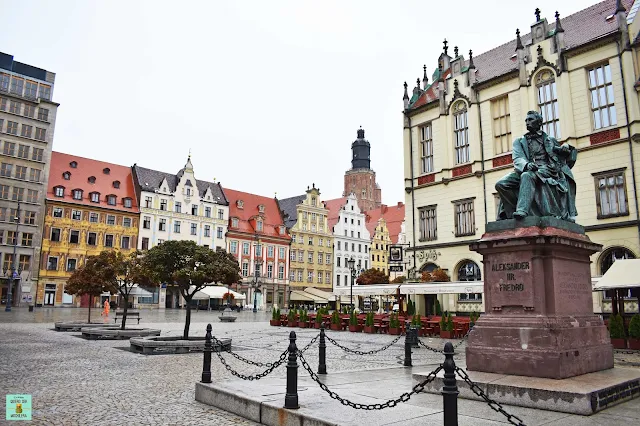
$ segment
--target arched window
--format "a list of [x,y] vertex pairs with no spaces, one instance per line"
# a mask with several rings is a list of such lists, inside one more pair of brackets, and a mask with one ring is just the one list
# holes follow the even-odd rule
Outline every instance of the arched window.
[[537,98],[539,108],[543,118],[543,129],[548,135],[560,140],[561,136],[559,118],[559,109],[555,79],[553,70],[548,69],[544,69],[536,75],[535,81],[538,93]]
[[[457,272],[458,281],[481,281],[481,271],[477,264],[472,261],[468,260],[460,263]],[[460,293],[458,299],[461,301],[482,301],[482,293]]]
[[[613,247],[606,250],[600,257],[599,264],[601,275],[604,275],[607,271],[613,264],[616,260],[623,259],[635,259],[636,257],[633,252],[623,247]],[[604,291],[604,297],[608,299],[612,297],[613,291]],[[629,298],[633,296],[630,288],[625,295],[625,298]]]
[[437,264],[428,262],[429,263],[425,263],[420,269],[420,272],[432,272],[437,269],[439,269],[439,267]]
[[454,131],[455,151],[456,164],[463,164],[470,161],[470,152],[468,130],[468,120],[467,107],[465,101],[458,101],[453,106]]

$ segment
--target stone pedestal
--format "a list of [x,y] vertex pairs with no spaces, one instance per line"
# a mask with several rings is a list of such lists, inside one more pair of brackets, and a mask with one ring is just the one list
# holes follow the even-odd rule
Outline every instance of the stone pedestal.
[[489,223],[481,240],[471,245],[470,249],[483,254],[485,311],[469,336],[466,352],[467,370],[494,373],[560,379],[613,368],[613,351],[608,332],[601,319],[593,314],[590,255],[601,250],[601,246],[591,242],[580,225],[551,218],[528,217],[523,220],[508,220]]

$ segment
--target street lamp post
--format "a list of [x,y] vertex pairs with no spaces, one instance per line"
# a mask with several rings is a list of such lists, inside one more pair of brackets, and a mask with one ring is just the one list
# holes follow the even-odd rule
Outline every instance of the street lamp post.
[[254,287],[253,292],[254,296],[253,307],[253,312],[257,314],[257,293],[256,291],[258,287],[258,280],[260,275],[260,271],[258,269],[259,262],[256,260],[254,268]]
[[8,282],[7,302],[5,309],[6,313],[11,311],[12,297],[13,299],[12,289],[14,282],[14,280],[17,275],[17,247],[19,227],[20,217],[20,201],[18,201],[17,208],[17,213],[15,218],[16,224],[16,230],[13,237],[13,257],[12,262],[11,273]]
[[355,263],[355,259],[352,257],[347,261],[351,274],[350,299],[351,311],[355,310],[354,309],[353,298],[353,287],[356,275]]

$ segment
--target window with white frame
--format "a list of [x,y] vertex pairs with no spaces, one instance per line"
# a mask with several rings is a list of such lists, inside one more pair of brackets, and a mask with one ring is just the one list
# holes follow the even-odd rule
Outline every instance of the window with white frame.
[[308,263],[313,263],[313,255],[314,255],[313,251],[308,251]]
[[466,236],[475,234],[474,199],[467,199],[465,200],[454,201],[455,236]]
[[298,255],[298,262],[303,262],[304,260],[304,250],[299,250]]
[[279,250],[279,259],[284,259],[285,257],[285,249],[284,247],[280,247]]
[[511,129],[510,120],[509,99],[507,95],[491,101],[491,110],[492,114],[495,154],[502,154],[511,151]]
[[313,275],[314,275],[313,271],[308,271],[307,283],[308,282],[313,282]]
[[275,250],[274,246],[270,245],[269,245],[267,249],[267,256],[270,257],[274,257],[275,251]]
[[298,270],[297,275],[297,281],[299,282],[303,282],[303,270]]
[[329,253],[327,253],[325,257],[326,262],[324,263],[328,264],[331,264],[331,254]]
[[323,282],[323,275],[322,271],[318,271],[317,276],[317,283],[322,284]]
[[210,225],[204,225],[204,237],[210,237],[211,235],[211,229]]
[[420,173],[430,173],[434,171],[434,161],[433,156],[434,152],[433,148],[432,129],[431,124],[427,124],[419,128],[420,136],[420,149],[421,151],[420,156],[421,162]]
[[267,267],[267,278],[273,278],[273,264],[268,264]]
[[294,250],[290,250],[290,261],[295,261],[296,259],[296,251]]
[[610,217],[624,216],[629,214],[625,176],[625,169],[621,169],[594,174],[596,190],[597,218],[600,219]]
[[248,275],[248,263],[244,262],[242,264],[242,275],[243,277],[247,277]]
[[289,277],[290,281],[294,282],[295,280],[295,271],[291,270],[290,269],[290,273]]
[[236,241],[231,241],[230,244],[230,251],[232,254],[236,254],[237,252],[237,248],[238,242]]
[[243,255],[249,255],[250,253],[250,244],[247,242],[243,242]]
[[466,104],[462,101],[455,103],[453,107],[454,132],[455,150],[455,158],[456,164],[463,164],[470,161],[470,152],[468,132],[468,117]]
[[278,266],[278,279],[282,280],[283,278],[284,280],[284,274],[285,268],[284,264],[280,263]]
[[437,239],[437,207],[436,205],[424,207],[419,209],[419,223],[420,241],[432,241]]
[[593,125],[595,130],[615,125],[617,124],[616,110],[614,102],[614,94],[612,82],[610,65],[607,63],[592,68],[588,70],[589,87],[591,98],[591,107],[593,119]]
[[559,108],[557,94],[556,82],[552,70],[545,69],[537,74],[536,80],[537,92],[537,99],[540,112],[543,118],[543,129],[548,135],[557,139],[561,138],[559,118]]

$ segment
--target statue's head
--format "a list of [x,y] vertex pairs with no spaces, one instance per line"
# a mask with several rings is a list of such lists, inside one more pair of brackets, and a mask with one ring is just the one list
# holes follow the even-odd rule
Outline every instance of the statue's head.
[[542,123],[543,119],[541,114],[536,111],[528,111],[525,120],[526,127],[529,132],[537,132],[542,127]]

